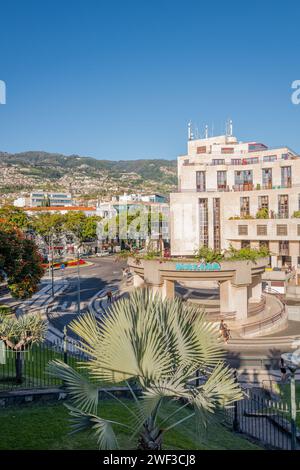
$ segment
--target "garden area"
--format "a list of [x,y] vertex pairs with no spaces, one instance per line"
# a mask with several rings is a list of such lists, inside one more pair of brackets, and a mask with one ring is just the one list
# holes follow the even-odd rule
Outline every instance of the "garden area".
[[[87,431],[70,435],[70,423],[67,409],[62,403],[56,404],[31,404],[20,407],[14,407],[0,410],[1,425],[0,430],[0,450],[6,450],[89,450],[98,449],[97,440],[94,434]],[[184,450],[188,449],[195,450],[228,450],[259,450],[259,447],[241,436],[235,434],[220,424],[212,424],[206,430],[202,429],[198,437],[194,420],[188,422],[168,432],[164,442],[164,449]],[[131,417],[129,412],[113,400],[105,400],[100,403],[101,415],[107,418],[125,423],[130,421]],[[130,439],[131,431],[124,427],[118,427],[118,442],[121,449],[136,449],[136,441]],[[169,404],[164,410],[165,415],[172,413],[175,405]],[[125,400],[130,410],[134,405],[132,400]],[[184,418],[188,412],[182,409],[180,419]]]

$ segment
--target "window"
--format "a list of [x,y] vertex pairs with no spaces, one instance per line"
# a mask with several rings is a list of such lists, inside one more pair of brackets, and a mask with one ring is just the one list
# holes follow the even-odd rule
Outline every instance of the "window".
[[250,248],[250,241],[246,240],[242,240],[241,242],[241,246],[242,250],[244,248]]
[[297,235],[300,236],[300,226],[298,223],[297,228]]
[[199,146],[201,147],[197,147],[197,154],[201,154],[206,153],[206,146]]
[[285,188],[290,188],[292,185],[292,181],[291,166],[286,166],[288,167],[282,167],[281,170],[281,186]]
[[241,159],[231,159],[231,165],[240,165],[241,163]]
[[287,236],[287,225],[284,225],[281,224],[277,225],[277,236]]
[[255,164],[259,163],[259,158],[257,157],[253,157],[255,158],[247,158],[243,159],[243,164],[245,161],[245,164]]
[[261,235],[263,236],[267,235],[267,225],[257,225],[257,235]]
[[289,256],[289,242],[285,240],[280,240],[279,243],[279,255],[284,256]]
[[269,210],[269,197],[267,196],[259,196],[258,199],[258,208],[261,209],[265,209]]
[[220,250],[221,248],[221,244],[220,215],[220,198],[214,198],[213,201],[213,221],[214,241],[214,249],[216,250]]
[[230,154],[234,153],[234,148],[230,147],[232,148],[228,147],[225,147],[221,148],[221,153],[224,154]]
[[278,198],[278,212],[279,218],[289,218],[289,202],[288,195],[279,195]]
[[199,239],[200,247],[203,246],[208,246],[208,200],[206,199],[199,199]]
[[239,171],[235,171],[235,185],[241,190],[248,190],[253,188],[253,171],[251,170],[243,170]]
[[262,171],[262,181],[263,189],[272,189],[272,169],[270,168],[263,168]]
[[249,152],[265,150],[268,148],[266,145],[259,143],[251,143],[253,144],[248,144],[248,150]]
[[250,201],[249,197],[241,197],[240,200],[240,216],[243,217],[250,215]]
[[220,190],[225,190],[227,186],[227,172],[225,171],[217,171],[217,188]]
[[282,154],[281,157],[282,160],[288,160],[290,155],[287,153],[286,154]]
[[196,174],[196,186],[197,192],[202,192],[206,191],[206,176],[204,171],[197,171]]
[[264,162],[272,162],[277,160],[277,155],[270,155],[268,156],[264,156],[263,159]]
[[248,226],[246,225],[238,225],[238,235],[248,235]]
[[225,164],[225,160],[223,159],[213,159],[212,161],[212,165],[221,165]]

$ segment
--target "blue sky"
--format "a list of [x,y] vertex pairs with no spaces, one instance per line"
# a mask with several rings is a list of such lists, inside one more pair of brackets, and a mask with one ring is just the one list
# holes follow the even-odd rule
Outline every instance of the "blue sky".
[[0,5],[1,24],[0,33],[0,79],[7,83],[7,105],[0,105],[0,150],[10,152],[41,150],[111,159],[162,158],[174,158],[186,149],[187,123],[190,118],[202,132],[205,124],[214,125],[215,134],[223,133],[226,119],[232,117],[234,125],[234,134],[241,140],[258,140],[273,146],[286,144],[299,152],[300,105],[293,105],[291,101],[291,83],[300,78],[300,37],[299,33],[300,5],[297,1],[274,2],[269,0],[245,2],[226,1],[126,0],[121,1],[83,0],[33,0],[19,1],[11,0]]

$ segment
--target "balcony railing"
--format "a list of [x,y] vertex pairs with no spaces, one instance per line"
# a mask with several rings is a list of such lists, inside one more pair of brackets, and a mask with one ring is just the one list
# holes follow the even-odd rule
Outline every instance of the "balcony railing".
[[[230,188],[228,185],[223,187],[223,185],[219,187],[213,188],[207,188],[201,192],[232,192],[230,191],[237,192],[249,191],[274,190],[281,190],[295,188],[300,188],[300,184],[293,184],[289,186],[283,186],[279,185],[277,186],[263,185],[257,184],[256,186],[252,183],[243,183],[245,184],[234,185]],[[195,192],[199,192],[199,190],[191,188],[183,189],[172,191],[176,193]]]

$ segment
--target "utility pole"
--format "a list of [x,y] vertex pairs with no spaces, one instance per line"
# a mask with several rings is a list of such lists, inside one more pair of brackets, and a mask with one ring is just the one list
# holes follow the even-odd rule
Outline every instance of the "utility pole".
[[54,275],[53,256],[54,253],[53,248],[53,235],[54,234],[50,233],[49,238],[49,247],[48,251],[49,265],[49,275],[50,273],[50,266],[51,268],[51,287],[52,299],[54,296]]
[[81,304],[80,287],[80,267],[79,262],[80,258],[79,254],[80,244],[77,248],[77,295],[78,311],[78,315],[82,314],[81,313],[80,302]]

